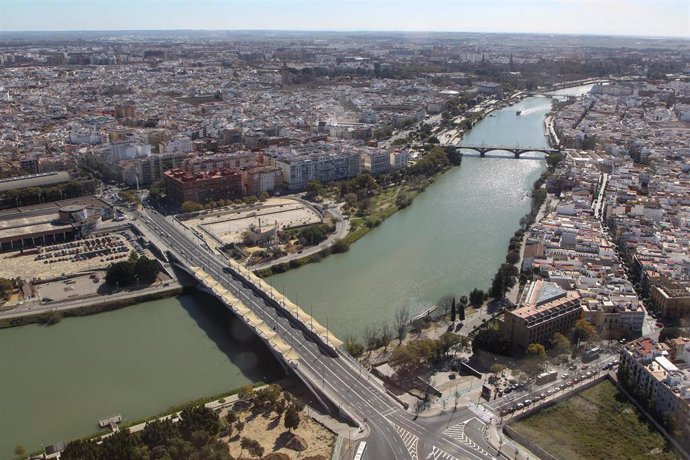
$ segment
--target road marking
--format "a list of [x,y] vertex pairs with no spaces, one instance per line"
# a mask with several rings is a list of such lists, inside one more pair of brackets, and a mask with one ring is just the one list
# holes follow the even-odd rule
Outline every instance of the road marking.
[[402,439],[405,446],[412,460],[418,460],[418,454],[417,450],[418,444],[418,437],[401,427],[395,424],[392,424]]
[[489,453],[479,446],[465,435],[464,428],[467,422],[462,422],[451,427],[442,432],[443,434],[468,446],[483,455],[491,457]]
[[440,449],[435,446],[432,446],[432,451],[431,453],[427,455],[426,459],[429,460],[437,460],[441,459],[446,460],[458,460],[457,458]]

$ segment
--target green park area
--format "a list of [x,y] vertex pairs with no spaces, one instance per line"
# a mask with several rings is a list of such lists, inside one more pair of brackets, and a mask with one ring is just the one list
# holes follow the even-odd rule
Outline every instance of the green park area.
[[636,408],[611,382],[605,381],[562,402],[541,410],[509,426],[559,459],[647,459],[672,460],[680,458],[669,446],[662,434],[655,429]]

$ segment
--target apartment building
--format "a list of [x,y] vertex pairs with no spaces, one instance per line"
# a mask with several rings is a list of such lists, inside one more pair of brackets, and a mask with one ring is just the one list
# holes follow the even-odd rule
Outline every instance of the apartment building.
[[373,149],[362,154],[362,168],[373,175],[374,175],[386,172],[391,168],[389,154],[382,150],[375,150]]
[[648,409],[652,416],[662,423],[675,439],[687,449],[690,444],[690,343],[686,340],[673,340],[670,344],[658,343],[649,337],[643,337],[625,346],[621,351],[619,378],[623,386],[629,389],[635,398]]
[[227,169],[192,173],[177,168],[164,172],[164,180],[166,192],[169,198],[178,205],[186,201],[192,201],[198,203],[205,203],[214,200],[236,198],[243,195],[241,174],[237,171]]
[[542,280],[538,280],[527,285],[519,307],[514,310],[506,312],[501,323],[501,331],[514,349],[524,351],[530,343],[548,343],[556,332],[567,334],[581,316],[582,311],[579,294],[575,291],[565,291],[556,284]]
[[658,284],[653,285],[650,290],[650,296],[652,301],[663,317],[674,319],[690,316],[690,281],[663,281]]

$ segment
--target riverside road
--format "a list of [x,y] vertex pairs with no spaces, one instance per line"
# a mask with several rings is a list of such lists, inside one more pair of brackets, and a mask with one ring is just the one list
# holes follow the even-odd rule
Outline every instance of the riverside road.
[[442,417],[413,420],[412,415],[402,409],[399,403],[389,396],[372,375],[339,353],[334,356],[322,353],[322,346],[297,322],[288,318],[225,271],[228,263],[201,246],[173,224],[170,219],[153,210],[145,210],[143,219],[138,219],[138,224],[146,225],[157,234],[162,234],[168,249],[189,266],[198,266],[212,276],[225,288],[229,290],[270,327],[279,333],[281,337],[301,357],[296,365],[304,368],[312,377],[312,381],[307,383],[318,388],[323,394],[332,395],[331,401],[342,401],[341,406],[363,422],[368,444],[368,457],[379,459],[427,458],[438,459],[480,459],[493,458],[494,454],[475,425],[487,422],[467,408]]

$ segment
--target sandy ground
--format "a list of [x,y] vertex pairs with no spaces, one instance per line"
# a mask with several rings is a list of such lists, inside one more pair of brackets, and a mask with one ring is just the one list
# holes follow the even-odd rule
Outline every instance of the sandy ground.
[[[20,252],[10,252],[0,255],[0,277],[11,278],[20,277],[24,279],[31,279],[36,278],[47,279],[57,277],[63,274],[68,275],[87,270],[92,270],[106,267],[109,263],[126,259],[133,248],[132,244],[121,234],[114,233],[107,235],[113,240],[112,247],[125,247],[124,251],[109,255],[92,257],[85,260],[75,260],[74,254],[57,255],[61,251],[73,251],[78,248],[81,253],[86,252],[86,241],[102,237],[96,236],[74,242],[45,246],[41,248],[41,254],[52,253],[52,258],[40,260],[37,254],[20,254]],[[76,247],[68,247],[74,243],[76,243]]]
[[[291,459],[302,459],[309,456],[321,455],[330,459],[336,436],[323,426],[306,415],[305,411],[301,411],[301,422],[298,428],[292,432],[302,437],[306,442],[308,447],[303,453],[284,448],[276,448],[280,446],[279,437],[288,430],[284,426],[284,416],[278,417],[274,412],[267,419],[262,415],[253,415],[249,412],[240,412],[240,420],[245,420],[245,426],[240,435],[235,435],[229,445],[231,455],[236,458],[240,456],[240,438],[245,437],[256,440],[265,448],[265,454],[273,452],[280,452],[289,455]],[[246,449],[242,454],[248,456]]]
[[55,281],[47,283],[43,283],[36,286],[40,297],[44,299],[50,299],[57,302],[80,297],[97,294],[99,289],[105,282],[105,270],[96,272],[98,278],[98,282],[87,275],[80,276],[66,280]]
[[253,224],[258,226],[260,222],[263,229],[271,228],[277,223],[280,229],[288,228],[310,224],[321,223],[322,219],[320,215],[297,201],[284,198],[271,198],[257,208],[247,210],[227,208],[194,218],[184,222],[185,226],[199,230],[203,235],[207,232],[224,243],[241,242],[243,233]]

